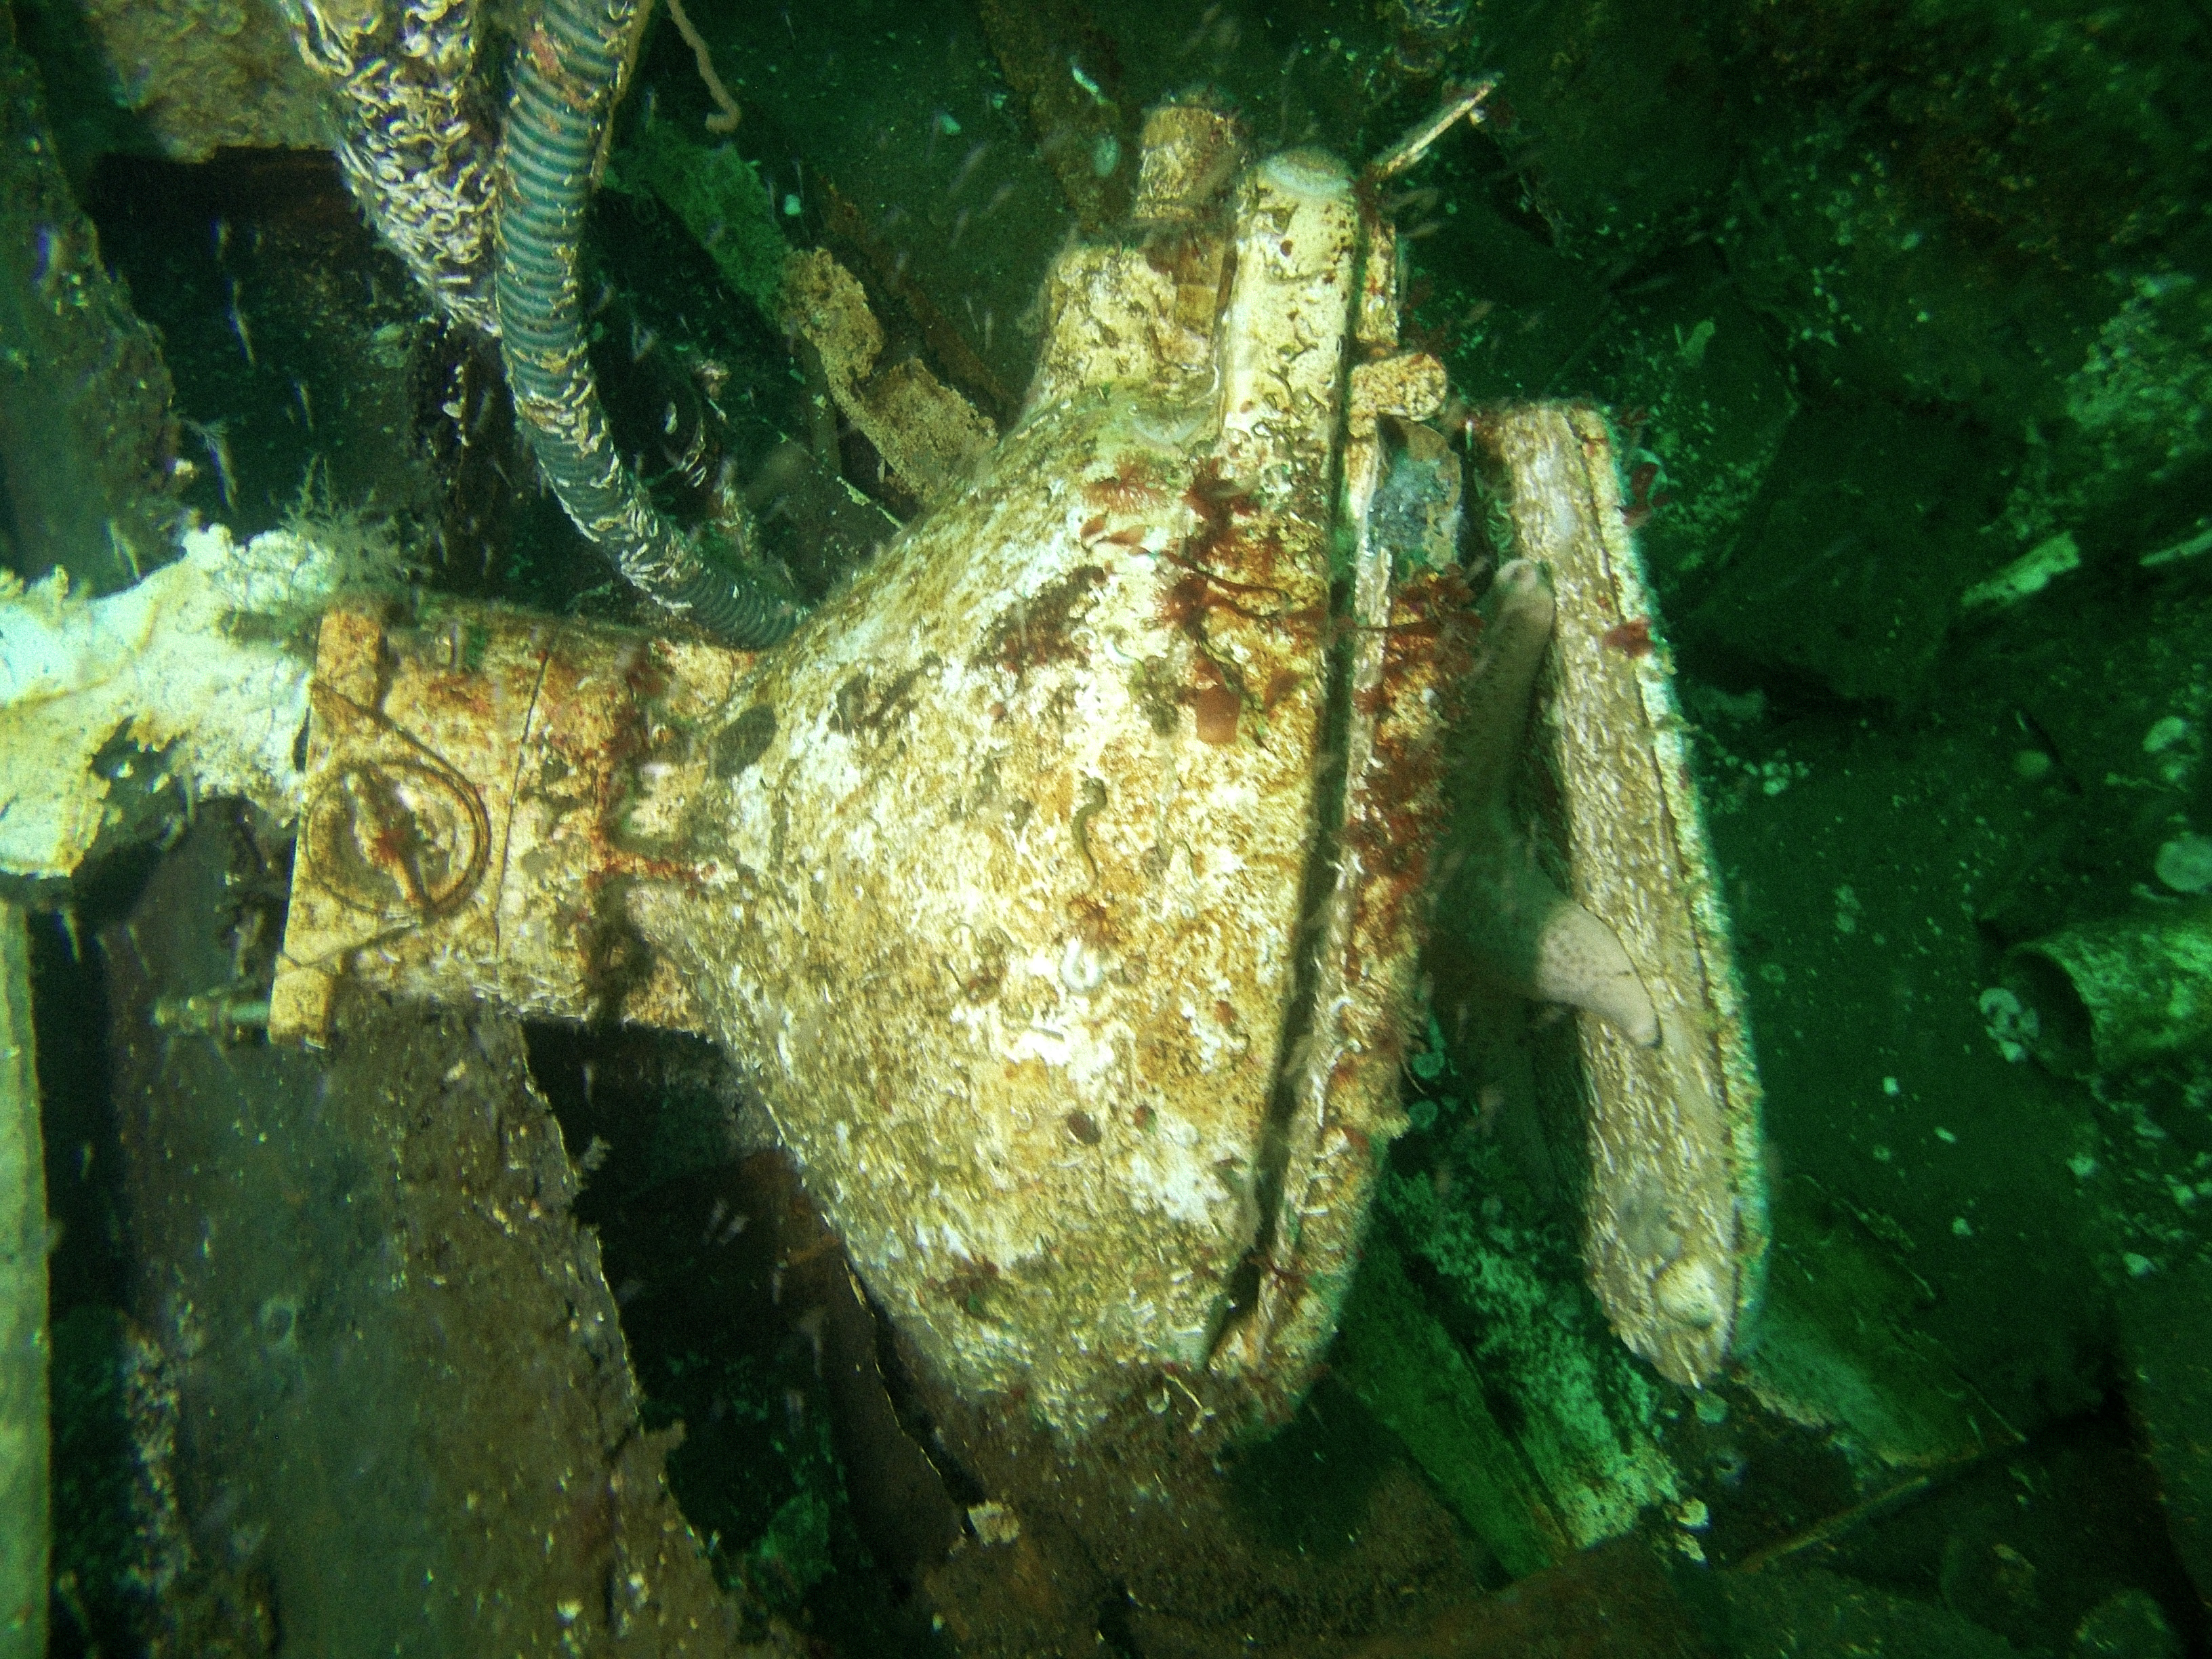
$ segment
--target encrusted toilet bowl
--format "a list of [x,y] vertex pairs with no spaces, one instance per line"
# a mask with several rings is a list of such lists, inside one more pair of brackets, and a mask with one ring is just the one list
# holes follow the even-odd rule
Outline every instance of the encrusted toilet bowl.
[[[1296,151],[1240,169],[1229,123],[1192,106],[1152,117],[1134,237],[1064,252],[1048,282],[1046,341],[1025,414],[958,497],[915,525],[784,645],[762,656],[452,605],[399,621],[343,611],[325,620],[315,679],[309,790],[271,1030],[315,1036],[344,978],[429,996],[484,995],[532,1015],[635,1018],[705,1032],[740,1059],[866,1285],[927,1362],[962,1395],[1022,1400],[1060,1431],[1079,1434],[1131,1389],[1199,1372],[1262,1412],[1296,1401],[1334,1333],[1382,1149],[1403,1126],[1397,1091],[1453,756],[1447,738],[1467,689],[1496,672],[1455,555],[1459,464],[1425,422],[1445,406],[1441,366],[1396,347],[1395,237],[1334,157]],[[1674,1112],[1719,1151],[1628,1179],[1637,1237],[1607,1258],[1632,1342],[1680,1381],[1709,1376],[1750,1292],[1747,1094]],[[1583,1019],[1599,1051],[1667,1103],[1717,1027],[1681,1018],[1682,994],[1655,987],[1638,1016]],[[1514,730],[1491,748],[1518,758],[1527,676],[1510,696],[1483,698]],[[1634,942],[1607,971],[1640,988],[1663,960]]]

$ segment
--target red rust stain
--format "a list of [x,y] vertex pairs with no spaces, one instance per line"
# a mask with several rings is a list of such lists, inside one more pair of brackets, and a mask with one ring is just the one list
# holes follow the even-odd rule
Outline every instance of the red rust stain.
[[1401,1024],[1394,1020],[1385,1022],[1382,1028],[1370,1035],[1368,1050],[1375,1058],[1377,1064],[1391,1073],[1396,1072],[1405,1060],[1408,1043],[1407,1032]]
[[1085,482],[1081,487],[1081,494],[1087,503],[1120,513],[1132,513],[1163,500],[1158,463],[1149,456],[1136,453],[1121,457],[1113,473]]
[[1120,945],[1122,937],[1113,919],[1112,913],[1105,903],[1086,896],[1078,896],[1067,901],[1066,911],[1084,943],[1092,949],[1110,948]]
[[[1391,626],[1385,641],[1384,683],[1418,668],[1425,670],[1437,684],[1441,696],[1454,698],[1474,664],[1475,642],[1482,623],[1474,607],[1473,594],[1461,573],[1453,568],[1404,584],[1394,597]],[[1401,611],[1408,614],[1407,622],[1396,620]]]
[[1207,580],[1201,574],[1194,574],[1182,577],[1170,586],[1162,601],[1163,619],[1171,629],[1194,635],[1201,632],[1208,589]]
[[425,702],[434,702],[447,708],[489,722],[493,717],[492,683],[489,676],[455,672],[428,674],[420,681],[418,694]]
[[[1334,638],[1325,606],[1316,605],[1281,612],[1277,618],[1293,641],[1300,644],[1323,643],[1333,645]],[[1330,636],[1324,641],[1325,633]]]
[[1162,621],[1198,647],[1197,683],[1177,692],[1177,701],[1193,707],[1198,736],[1208,744],[1224,744],[1235,740],[1244,703],[1268,711],[1303,682],[1281,664],[1271,668],[1264,696],[1249,697],[1240,669],[1207,646],[1208,619],[1222,613],[1281,630],[1295,647],[1317,639],[1327,621],[1323,607],[1291,608],[1287,590],[1255,577],[1272,576],[1283,550],[1276,532],[1251,533],[1241,521],[1255,513],[1249,491],[1222,477],[1217,458],[1201,462],[1182,498],[1199,521],[1193,533],[1178,544],[1160,550],[1158,556],[1183,571],[1167,583],[1161,599]]
[[1082,662],[1085,654],[1071,634],[1090,607],[1095,589],[1106,584],[1106,571],[1096,565],[1083,565],[1046,585],[1035,597],[1010,605],[993,623],[975,660],[975,666],[997,665],[1019,678],[1033,668],[1063,661]]
[[650,701],[665,695],[672,683],[668,666],[650,647],[624,653],[622,669],[625,680],[635,695],[642,701]]
[[1620,651],[1633,659],[1649,655],[1656,647],[1650,635],[1649,618],[1638,617],[1626,621],[1607,630],[1601,636],[1602,645],[1608,648]]
[[1226,611],[1256,623],[1297,625],[1304,612],[1258,610],[1227,597],[1229,592],[1281,596],[1283,590],[1270,586],[1232,580],[1191,560],[1182,551],[1167,548],[1161,556],[1190,572],[1171,586],[1164,605],[1164,617],[1169,626],[1198,637],[1202,632],[1203,617],[1209,611]]
[[1223,745],[1235,741],[1243,702],[1237,692],[1225,685],[1217,684],[1197,692],[1194,705],[1197,737],[1210,744]]
[[[1359,712],[1375,720],[1373,757],[1361,780],[1355,811],[1342,831],[1346,845],[1358,854],[1363,876],[1356,898],[1358,937],[1384,945],[1417,919],[1414,910],[1428,884],[1434,841],[1443,816],[1440,786],[1444,761],[1443,744],[1436,736],[1418,737],[1393,715],[1402,695],[1433,686],[1442,702],[1438,712],[1445,729],[1457,712],[1480,625],[1468,586],[1456,571],[1446,571],[1406,584],[1395,597],[1391,621],[1385,632],[1382,680],[1355,697]],[[1357,947],[1347,962],[1347,972],[1356,980],[1363,971]]]
[[1245,538],[1243,544],[1249,574],[1263,585],[1273,580],[1283,549],[1279,533],[1271,529],[1261,536]]
[[1619,509],[1625,526],[1631,530],[1639,529],[1648,523],[1657,509],[1671,500],[1671,495],[1650,493],[1661,471],[1656,463],[1644,462],[1633,468],[1629,476],[1629,499]]
[[[592,809],[587,832],[592,860],[586,889],[596,899],[610,882],[626,878],[698,884],[705,869],[696,863],[636,852],[618,845],[613,837],[634,781],[634,765],[651,749],[651,700],[664,692],[669,682],[665,668],[647,653],[627,653],[617,665],[629,697],[624,707],[610,699],[601,708],[591,708],[581,700],[556,706],[574,717],[564,751],[590,790]],[[548,666],[544,684],[549,691],[557,685],[573,693],[581,683],[574,679],[574,665],[556,656]]]
[[1219,458],[1209,457],[1201,462],[1184,495],[1184,501],[1199,518],[1202,527],[1188,550],[1196,559],[1219,553],[1237,535],[1234,521],[1237,516],[1250,516],[1255,510],[1249,490],[1222,477]]

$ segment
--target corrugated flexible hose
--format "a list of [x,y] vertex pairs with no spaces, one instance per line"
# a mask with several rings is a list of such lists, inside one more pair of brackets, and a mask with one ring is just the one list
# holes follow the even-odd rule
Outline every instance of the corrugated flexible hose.
[[586,354],[578,281],[579,242],[592,189],[594,160],[617,89],[624,46],[639,8],[634,0],[546,0],[541,19],[517,57],[514,94],[501,143],[495,284],[502,355],[518,416],[539,465],[573,520],[639,590],[735,645],[757,649],[780,641],[796,626],[799,608],[707,558],[702,546],[657,509],[615,448]]

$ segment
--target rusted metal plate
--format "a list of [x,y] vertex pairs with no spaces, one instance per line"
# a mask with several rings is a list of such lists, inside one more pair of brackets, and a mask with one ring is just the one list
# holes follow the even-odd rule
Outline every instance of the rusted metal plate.
[[701,1015],[685,988],[628,928],[620,895],[631,882],[690,875],[655,851],[654,750],[686,717],[720,702],[751,660],[748,654],[471,606],[431,610],[404,622],[343,609],[324,618],[312,684],[307,780],[285,945],[270,1002],[273,1035],[317,1041],[325,1035],[335,981],[349,973],[404,994],[463,1001],[479,995],[533,1017],[581,1019],[613,1010],[651,1024],[701,1030]]

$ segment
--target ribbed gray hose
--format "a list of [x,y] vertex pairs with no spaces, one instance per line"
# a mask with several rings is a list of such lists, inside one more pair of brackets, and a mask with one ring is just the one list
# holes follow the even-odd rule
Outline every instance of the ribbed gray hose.
[[578,248],[593,183],[593,163],[617,91],[623,50],[639,9],[634,0],[546,0],[541,19],[516,57],[514,92],[501,145],[495,291],[502,353],[517,413],[538,461],[573,520],[641,592],[736,645],[756,649],[781,641],[796,624],[799,609],[702,557],[701,549],[656,508],[615,449],[587,360],[578,282]]

